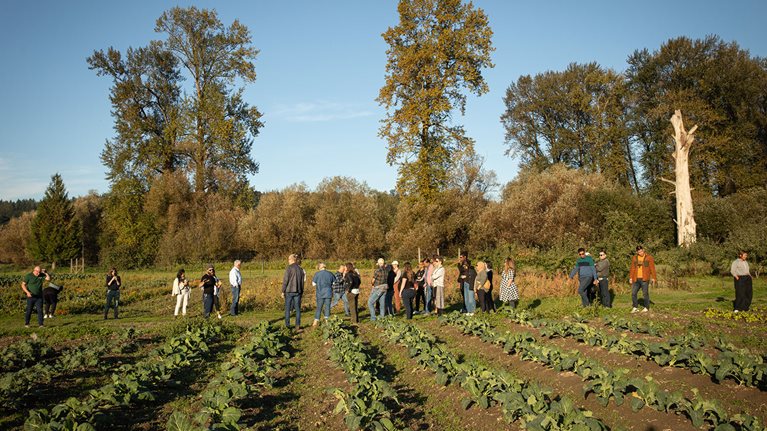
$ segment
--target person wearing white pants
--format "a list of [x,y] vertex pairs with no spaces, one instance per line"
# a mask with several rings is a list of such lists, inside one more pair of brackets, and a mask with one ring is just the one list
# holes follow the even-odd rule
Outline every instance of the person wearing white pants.
[[187,311],[187,307],[190,294],[190,289],[188,281],[185,276],[185,272],[183,268],[178,271],[177,276],[174,280],[172,295],[176,296],[176,303],[174,316],[178,316],[180,310],[182,311],[182,315],[186,317]]

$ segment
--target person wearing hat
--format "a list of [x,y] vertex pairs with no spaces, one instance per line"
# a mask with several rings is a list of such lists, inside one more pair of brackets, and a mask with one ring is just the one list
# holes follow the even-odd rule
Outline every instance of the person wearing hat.
[[368,301],[368,306],[370,313],[371,321],[375,321],[376,317],[375,304],[378,303],[380,316],[378,317],[384,317],[386,314],[386,294],[388,289],[387,278],[387,271],[385,266],[385,262],[383,258],[379,258],[377,261],[377,267],[375,271],[371,282],[372,288]]
[[199,286],[202,290],[203,294],[203,316],[207,319],[213,310],[215,289],[217,280],[214,274],[214,266],[209,264],[205,272],[201,277]]

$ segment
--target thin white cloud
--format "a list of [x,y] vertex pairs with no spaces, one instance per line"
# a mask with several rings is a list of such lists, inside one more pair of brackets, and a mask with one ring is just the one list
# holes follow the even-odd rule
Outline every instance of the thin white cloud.
[[343,120],[365,117],[373,115],[372,111],[362,109],[357,105],[344,103],[321,101],[315,102],[301,102],[291,105],[278,105],[272,115],[290,122],[323,122]]
[[[52,173],[47,173],[43,170],[29,169],[19,169],[17,161],[7,158],[0,158],[0,196],[0,200],[12,200],[32,198],[41,200],[50,182]],[[84,195],[90,190],[95,189],[103,192],[108,184],[103,178],[102,170],[91,167],[73,166],[59,172],[64,180],[67,191],[70,197]]]

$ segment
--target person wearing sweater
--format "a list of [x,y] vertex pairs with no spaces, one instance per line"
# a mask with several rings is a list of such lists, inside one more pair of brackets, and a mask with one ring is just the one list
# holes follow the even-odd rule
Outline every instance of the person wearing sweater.
[[589,291],[594,282],[597,278],[597,275],[592,256],[587,256],[584,248],[579,248],[577,261],[569,276],[572,280],[577,274],[578,278],[578,292],[581,297],[583,307],[587,307],[591,305],[591,301],[589,295]]
[[641,245],[636,247],[636,253],[632,258],[630,268],[630,277],[629,281],[632,286],[632,313],[639,311],[638,306],[638,300],[637,295],[640,288],[642,289],[644,305],[642,312],[647,312],[650,306],[649,289],[649,282],[657,283],[656,269],[653,257],[646,252]]

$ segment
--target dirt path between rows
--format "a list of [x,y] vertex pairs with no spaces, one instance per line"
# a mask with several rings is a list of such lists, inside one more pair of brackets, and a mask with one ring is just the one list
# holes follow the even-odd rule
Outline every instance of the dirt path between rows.
[[405,347],[388,341],[383,334],[382,330],[370,324],[361,325],[360,336],[374,348],[383,353],[387,364],[393,367],[393,384],[397,387],[405,387],[412,388],[415,397],[425,415],[423,419],[411,424],[409,429],[423,429],[443,431],[496,431],[500,429],[519,430],[518,424],[508,424],[497,406],[484,410],[474,406],[467,410],[461,408],[461,400],[470,395],[457,385],[441,386],[436,383],[434,371],[422,369],[415,360],[410,358]]

